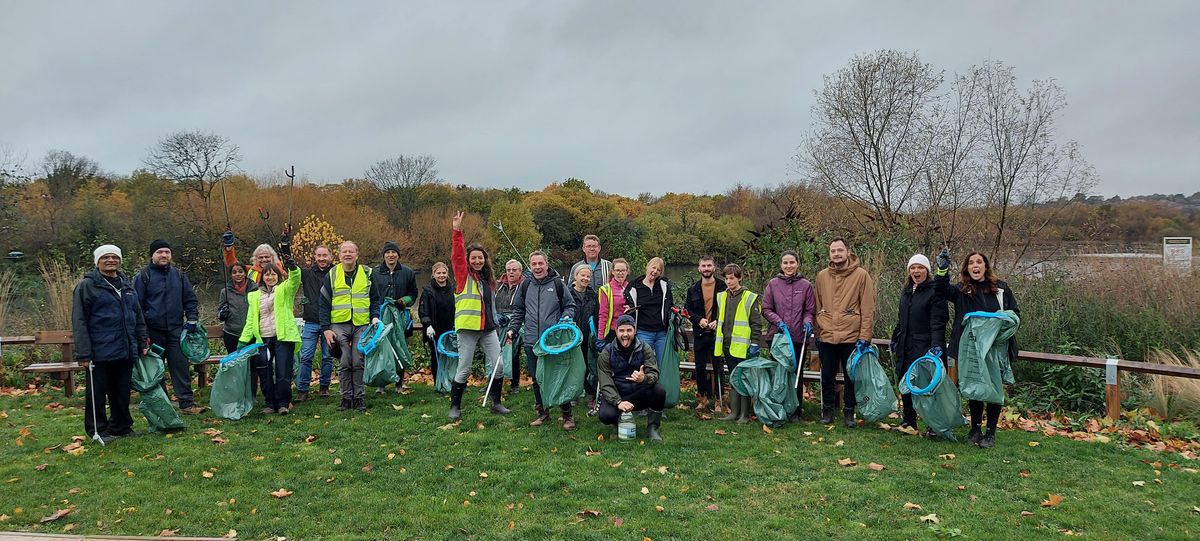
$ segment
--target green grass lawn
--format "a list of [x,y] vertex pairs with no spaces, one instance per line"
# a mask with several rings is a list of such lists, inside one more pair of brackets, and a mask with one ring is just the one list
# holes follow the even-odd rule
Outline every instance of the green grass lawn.
[[[580,428],[568,434],[555,425],[530,428],[532,395],[528,389],[507,402],[516,411],[509,417],[490,416],[478,407],[479,388],[472,388],[462,424],[444,429],[447,399],[417,384],[412,395],[368,395],[368,414],[335,412],[336,396],[297,405],[292,416],[253,415],[239,422],[187,416],[188,431],[171,436],[143,435],[102,447],[88,440],[82,456],[44,448],[68,443],[82,432],[82,398],[64,399],[60,393],[0,398],[0,423],[7,435],[0,444],[0,530],[141,535],[176,529],[179,536],[220,536],[232,529],[242,538],[337,539],[812,539],[906,539],[959,536],[974,539],[1057,538],[1069,533],[1102,539],[1189,539],[1200,533],[1200,465],[1171,455],[1015,431],[1001,431],[996,448],[989,450],[869,428],[829,430],[811,421],[765,433],[760,426],[697,420],[688,410],[672,410],[663,425],[664,443],[614,441],[595,418],[580,418]],[[40,519],[74,505],[75,512],[54,522],[40,523]],[[1063,497],[1056,507],[1041,506],[1051,493]],[[213,443],[207,429],[220,430],[225,443]],[[280,500],[270,493],[282,487],[294,493]],[[45,406],[58,400],[68,407],[50,411]],[[147,426],[135,409],[137,431]],[[846,457],[858,462],[854,467],[838,465]],[[23,426],[31,432],[15,444]],[[937,525],[922,520],[936,514]]]

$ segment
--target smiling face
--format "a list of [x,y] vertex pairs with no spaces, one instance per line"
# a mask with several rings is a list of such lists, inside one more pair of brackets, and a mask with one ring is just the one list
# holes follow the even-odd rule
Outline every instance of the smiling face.
[[97,266],[101,273],[107,276],[115,276],[119,270],[121,262],[121,258],[115,254],[105,254],[98,259]]
[[264,284],[269,288],[275,287],[279,282],[279,275],[273,266],[266,268],[261,276],[263,284]]
[[699,261],[697,269],[700,275],[706,280],[712,278],[715,271],[715,261],[708,259]]
[[358,249],[357,245],[348,241],[343,243],[339,248],[339,260],[343,265],[346,270],[352,270],[357,261],[358,255]]
[[539,254],[535,254],[530,257],[529,263],[531,271],[534,277],[540,279],[545,277],[548,272],[548,264],[544,255]]
[[829,257],[831,262],[835,265],[841,265],[847,262],[849,255],[848,248],[844,242],[840,241],[834,241],[829,246]]
[[399,253],[393,250],[389,250],[384,253],[383,256],[384,263],[390,268],[395,267],[399,259]]
[[786,276],[792,276],[796,274],[799,266],[797,258],[790,254],[788,254],[781,257],[780,270]]
[[591,239],[583,241],[582,250],[585,255],[587,261],[597,261],[601,249],[601,245],[597,240]]
[[628,265],[622,262],[623,263],[615,263],[612,268],[612,274],[616,281],[622,283],[626,281],[629,270]]
[[969,276],[976,281],[982,281],[986,274],[988,265],[983,256],[979,254],[972,254],[969,258],[966,265]]
[[235,284],[239,284],[243,283],[246,279],[246,270],[242,266],[238,265],[231,268],[230,273],[231,280]]
[[583,265],[578,268],[575,274],[575,285],[577,290],[582,291],[586,289],[590,285],[592,278],[592,272],[589,266]]
[[254,258],[255,263],[260,269],[270,267],[273,261],[271,253],[265,250],[261,250],[255,253]]
[[332,255],[327,247],[322,246],[315,249],[314,254],[314,260],[319,269],[326,269],[332,264]]
[[472,250],[468,255],[468,262],[471,269],[476,272],[481,271],[486,261],[486,256],[484,252],[480,250]]
[[910,278],[914,284],[922,284],[928,277],[928,269],[923,265],[916,263],[909,266],[908,270]]
[[436,283],[440,286],[445,286],[448,279],[449,274],[447,268],[444,266],[439,266],[433,270],[432,275]]
[[619,344],[623,347],[629,347],[633,341],[636,334],[636,328],[632,325],[626,324],[618,327],[616,333]]

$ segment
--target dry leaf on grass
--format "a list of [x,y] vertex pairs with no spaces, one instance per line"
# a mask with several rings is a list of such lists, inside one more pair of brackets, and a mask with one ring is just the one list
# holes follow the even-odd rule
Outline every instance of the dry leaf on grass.
[[303,441],[307,444],[311,444],[315,442],[318,438],[316,435],[311,435],[310,433]]
[[876,463],[873,462],[869,463],[868,468],[875,471],[882,471],[886,469],[886,466]]
[[233,529],[230,529],[227,533],[222,536],[224,538],[228,538],[230,539],[237,538],[237,531]]
[[1029,511],[1021,511],[1020,515],[1024,517],[1025,516],[1030,516],[1034,515],[1034,513]]
[[601,515],[600,511],[589,509],[584,509],[577,512],[576,516],[580,518],[586,518],[597,517]]
[[614,517],[613,522],[614,526],[618,527],[623,526],[624,522],[623,518],[619,517]]
[[36,471],[44,471],[48,466],[48,464],[44,463],[37,465],[35,468]]
[[722,429],[718,429],[714,431],[714,434],[722,436],[729,434],[726,430]]
[[226,441],[229,441],[224,438],[218,436],[211,439],[211,442],[218,445],[222,445],[228,442]]
[[1043,507],[1055,507],[1062,503],[1064,499],[1060,494],[1048,494],[1048,498],[1042,501],[1040,505]]
[[281,488],[278,490],[270,493],[273,497],[282,499],[290,496],[294,494],[294,492],[286,489],[287,488]]
[[586,451],[585,452],[585,456],[589,457],[594,456],[600,455],[602,451],[595,451],[590,448]]
[[217,436],[223,433],[224,431],[213,428],[207,428],[203,433],[208,436],[213,437]]
[[907,510],[920,510],[923,508],[919,505],[911,502],[906,502],[903,507]]
[[40,520],[41,523],[46,523],[55,521],[60,519],[72,513],[76,510],[76,506],[71,506],[64,509],[59,509],[50,515],[42,518]]
[[1019,476],[1023,478],[1027,478],[1030,477],[1031,473],[1029,470],[1022,470],[1019,472]]
[[608,463],[608,466],[612,468],[618,468],[623,465],[623,461],[616,461],[618,462]]
[[649,491],[648,487],[642,487],[639,491],[643,494],[649,494],[650,490]]
[[940,520],[937,515],[932,513],[921,517],[920,518],[921,521],[929,523],[936,524],[940,523]]
[[668,471],[668,467],[664,465],[657,466],[657,470],[659,474],[666,474]]
[[838,460],[838,464],[845,467],[849,467],[856,466],[857,462],[850,458],[844,458]]
[[938,457],[944,460],[952,460],[956,458],[956,454],[949,453],[940,455]]
[[714,504],[711,504],[706,507],[706,511],[714,512],[719,510],[720,509],[718,505]]
[[369,462],[361,468],[361,472],[368,473],[372,472],[374,467],[372,462]]
[[1132,482],[1132,486],[1143,487],[1145,486],[1145,481],[1136,481]]
[[773,433],[773,431],[770,427],[765,424],[761,426],[764,433],[771,434]]
[[181,529],[164,529],[158,533],[158,536],[163,537],[171,537],[176,535]]
[[487,479],[489,476],[490,475],[486,472],[480,472],[479,477],[482,478]]
[[201,475],[202,475],[203,478],[210,479],[214,477],[214,474],[210,471],[203,471]]

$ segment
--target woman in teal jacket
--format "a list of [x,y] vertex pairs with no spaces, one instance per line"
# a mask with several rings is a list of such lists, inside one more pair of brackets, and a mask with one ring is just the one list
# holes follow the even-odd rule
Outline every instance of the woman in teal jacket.
[[282,284],[276,267],[266,267],[257,278],[258,289],[247,294],[247,316],[239,341],[243,346],[252,342],[262,344],[254,366],[260,380],[266,404],[263,414],[288,414],[290,405],[293,359],[301,341],[299,329],[294,320],[293,309],[294,299],[301,283],[301,271],[292,258],[289,245],[283,242],[279,249],[289,276]]

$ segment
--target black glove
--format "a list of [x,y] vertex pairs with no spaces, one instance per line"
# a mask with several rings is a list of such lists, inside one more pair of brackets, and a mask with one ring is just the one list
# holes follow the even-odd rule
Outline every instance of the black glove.
[[218,308],[218,319],[223,322],[224,322],[230,317],[231,313],[231,309],[228,304],[224,304]]
[[941,271],[948,271],[951,265],[950,253],[947,246],[940,251],[936,258],[937,269]]
[[289,259],[292,257],[290,243],[291,242],[285,242],[287,241],[279,243],[279,252],[280,256],[284,259]]

